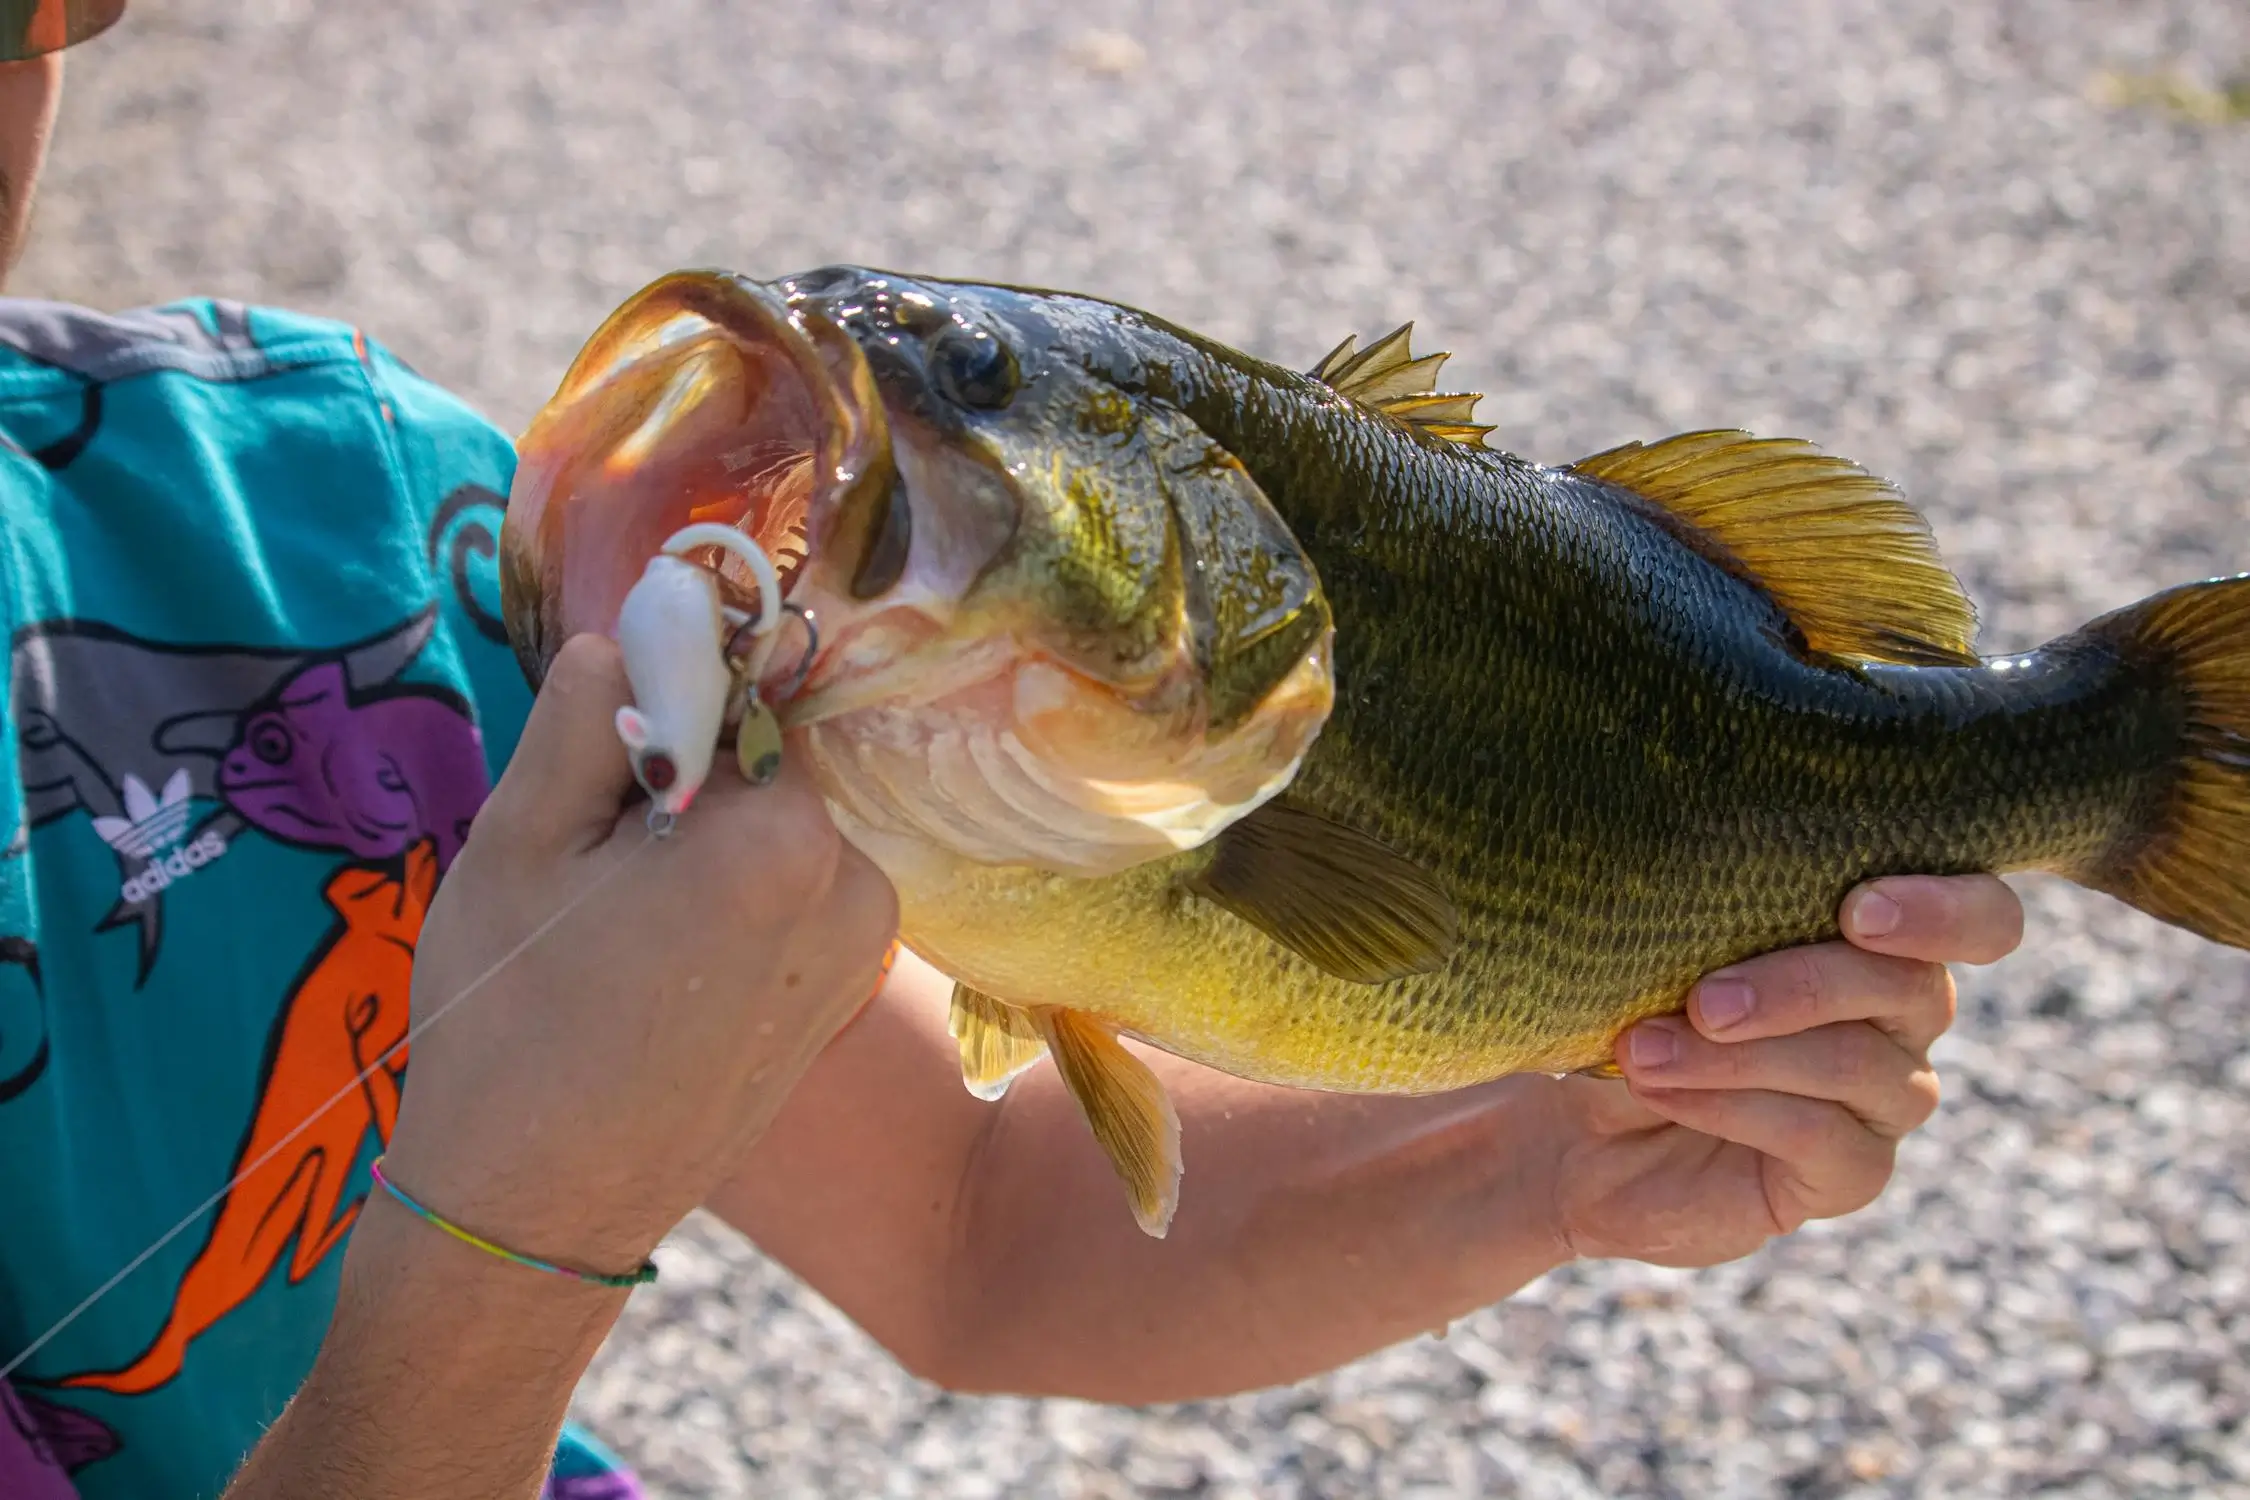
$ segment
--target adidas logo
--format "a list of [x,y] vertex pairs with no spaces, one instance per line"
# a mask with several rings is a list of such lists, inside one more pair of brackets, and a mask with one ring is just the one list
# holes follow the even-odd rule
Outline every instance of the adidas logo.
[[121,896],[127,903],[139,903],[226,853],[227,843],[216,831],[207,831],[190,844],[181,845],[193,813],[188,772],[178,769],[166,782],[159,796],[137,777],[127,773],[123,785],[124,817],[95,817],[94,830],[121,857],[147,861],[147,868],[121,885]]

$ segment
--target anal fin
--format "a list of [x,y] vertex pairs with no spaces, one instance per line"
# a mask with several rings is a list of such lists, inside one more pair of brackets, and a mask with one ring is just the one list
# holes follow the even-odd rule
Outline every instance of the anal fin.
[[964,1085],[974,1096],[991,1102],[1000,1099],[1014,1078],[1039,1062],[1049,1049],[1037,1021],[1028,1013],[956,981],[952,995],[948,1028],[958,1045]]
[[1061,1074],[1125,1187],[1136,1222],[1151,1237],[1164,1238],[1176,1208],[1182,1167],[1179,1118],[1162,1084],[1145,1064],[1131,1054],[1108,1028],[1090,1016],[1065,1009],[1043,1008],[1035,1013]]

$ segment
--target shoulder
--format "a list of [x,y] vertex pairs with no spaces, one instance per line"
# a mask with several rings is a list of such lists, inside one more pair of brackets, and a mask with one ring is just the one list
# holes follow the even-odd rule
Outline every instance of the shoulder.
[[357,325],[287,310],[205,297],[113,314],[54,302],[0,298],[0,586],[15,635],[69,617],[146,639],[322,649],[391,628],[399,619],[430,612],[436,628],[422,662],[475,705],[497,767],[511,747],[528,695],[500,622],[496,554],[516,453],[506,433]]
[[276,424],[298,439],[368,437],[372,430],[300,421],[307,400],[363,404],[408,443],[404,451],[388,454],[370,448],[369,458],[462,473],[504,494],[514,466],[510,439],[460,397],[431,381],[359,326],[278,308],[205,297],[114,313],[50,301],[0,297],[0,411],[18,412],[42,404],[83,405],[115,394],[124,410],[104,414],[103,426],[180,431],[189,424],[199,445],[224,450],[272,441]]

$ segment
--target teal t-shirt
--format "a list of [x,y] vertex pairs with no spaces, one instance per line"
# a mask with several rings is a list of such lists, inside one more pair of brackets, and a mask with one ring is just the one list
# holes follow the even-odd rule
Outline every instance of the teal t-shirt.
[[[0,1366],[333,1096],[406,1032],[410,962],[423,911],[518,734],[531,698],[499,625],[494,551],[515,456],[506,436],[352,328],[273,310],[202,300],[112,317],[53,303],[0,299],[0,597],[9,648],[0,712],[15,754],[0,765]],[[346,1238],[395,1115],[403,1066],[385,1066],[336,1104],[17,1371],[0,1396],[0,1494],[179,1500],[216,1495],[303,1379],[325,1331]],[[575,1428],[566,1434],[549,1494],[569,1500],[638,1494],[612,1458]]]

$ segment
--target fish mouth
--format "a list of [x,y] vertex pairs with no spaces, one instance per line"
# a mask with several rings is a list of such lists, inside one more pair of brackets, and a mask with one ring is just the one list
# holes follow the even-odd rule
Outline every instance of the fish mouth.
[[[535,686],[567,638],[580,633],[615,634],[621,605],[650,557],[685,525],[711,521],[738,529],[760,545],[776,567],[785,600],[818,578],[823,592],[854,599],[880,592],[903,561],[905,520],[882,406],[864,356],[850,336],[813,306],[795,305],[764,284],[724,271],[689,270],[659,278],[616,309],[582,348],[554,394],[523,434],[498,551],[503,624],[526,675]],[[732,554],[707,546],[684,554],[718,574],[723,601],[753,618],[760,610],[756,580]],[[796,669],[792,654],[772,669],[784,677]]]

